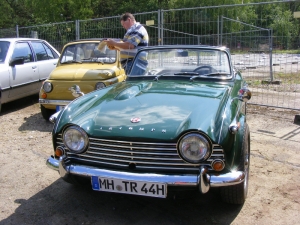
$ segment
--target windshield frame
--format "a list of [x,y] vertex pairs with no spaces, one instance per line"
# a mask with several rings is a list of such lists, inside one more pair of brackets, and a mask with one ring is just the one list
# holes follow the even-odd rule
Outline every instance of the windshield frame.
[[93,41],[95,42],[77,42],[69,44],[65,46],[61,55],[59,59],[59,63],[61,64],[84,63],[93,63],[112,64],[116,63],[118,59],[117,51],[115,50],[111,50],[105,46],[106,47],[102,49],[98,49],[99,43],[101,42],[97,41]]
[[[153,77],[156,79],[175,77],[184,77],[193,78],[190,80],[205,79],[218,79],[225,80],[232,79],[234,72],[229,51],[224,47],[211,47],[171,46],[164,47],[159,45],[157,48],[151,47],[140,48],[135,57],[131,68],[128,74],[127,73],[128,78],[141,77]],[[205,67],[199,69],[207,71],[193,71],[200,67]],[[143,72],[136,70],[143,68]]]

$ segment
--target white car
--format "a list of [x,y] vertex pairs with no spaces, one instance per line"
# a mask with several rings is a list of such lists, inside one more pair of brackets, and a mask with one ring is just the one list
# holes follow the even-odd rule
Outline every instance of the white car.
[[56,67],[60,53],[45,40],[29,38],[0,38],[0,112],[1,110],[1,104],[16,100],[33,94],[39,93],[39,91],[43,81],[48,77],[52,70]]

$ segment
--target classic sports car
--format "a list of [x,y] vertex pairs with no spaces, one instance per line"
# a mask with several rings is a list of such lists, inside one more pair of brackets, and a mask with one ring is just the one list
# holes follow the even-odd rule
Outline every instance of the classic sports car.
[[159,46],[143,48],[138,51],[126,81],[89,93],[67,105],[65,109],[53,115],[50,119],[54,124],[53,135],[54,154],[46,160],[49,167],[59,171],[60,176],[66,181],[72,183],[81,183],[86,177],[90,180],[93,190],[166,198],[170,189],[196,189],[205,194],[212,188],[219,188],[222,199],[227,203],[242,204],[246,199],[248,187],[250,152],[250,134],[246,119],[246,102],[251,98],[251,94],[239,71],[233,68],[229,50],[224,47],[200,46],[185,46]]
[[43,118],[48,120],[51,115],[58,111],[76,98],[84,94],[110,85],[125,80],[126,77],[125,72],[121,65],[120,60],[119,51],[107,49],[106,45],[101,45],[103,39],[86,39],[71,42],[65,45],[63,49],[56,68],[52,72],[48,78],[43,84],[40,90],[39,101]]

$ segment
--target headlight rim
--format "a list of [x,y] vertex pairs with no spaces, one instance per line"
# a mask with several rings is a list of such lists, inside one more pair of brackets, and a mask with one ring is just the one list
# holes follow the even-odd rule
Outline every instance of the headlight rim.
[[[82,153],[86,151],[89,145],[89,139],[87,133],[80,127],[76,125],[70,125],[65,128],[62,133],[62,140],[64,144],[64,145],[67,149],[73,153],[78,153],[76,154]],[[81,133],[83,138],[84,138],[84,146],[80,149],[82,150],[75,150],[69,147],[67,143],[66,144],[65,136],[66,132],[71,129],[74,129],[80,132]]]
[[[209,137],[205,134],[201,132],[198,132],[192,131],[184,134],[178,139],[176,149],[177,147],[177,152],[181,159],[188,163],[196,165],[199,165],[200,163],[205,161],[211,156],[212,152],[212,147],[213,145]],[[205,141],[206,141],[208,148],[207,152],[204,157],[196,162],[191,160],[189,160],[182,155],[180,149],[179,149],[181,144],[180,144],[183,139],[188,136],[194,134],[197,136],[200,136]]]
[[[43,84],[42,89],[43,87],[43,89],[46,93],[50,93],[53,89],[53,84],[51,82],[47,81],[46,80]],[[50,84],[50,90],[45,89],[45,85],[48,85],[46,84]]]

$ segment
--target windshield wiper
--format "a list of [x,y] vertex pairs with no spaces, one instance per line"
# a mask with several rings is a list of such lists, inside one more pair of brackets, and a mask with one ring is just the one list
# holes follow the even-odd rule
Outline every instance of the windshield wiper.
[[225,75],[231,75],[229,73],[223,72],[214,72],[216,73],[211,73],[203,75],[197,75],[190,78],[191,82],[192,81],[196,78],[200,77],[203,78],[212,76]]
[[174,73],[174,75],[199,75],[199,73],[195,72],[177,72],[179,73]]
[[68,60],[70,61],[66,61],[60,64],[64,64],[75,63],[80,63],[81,65],[82,61],[78,60]]

